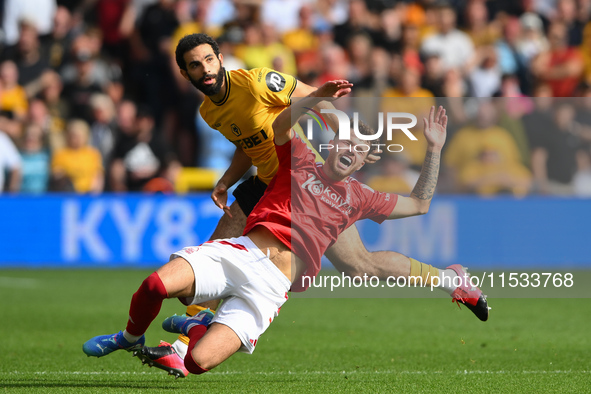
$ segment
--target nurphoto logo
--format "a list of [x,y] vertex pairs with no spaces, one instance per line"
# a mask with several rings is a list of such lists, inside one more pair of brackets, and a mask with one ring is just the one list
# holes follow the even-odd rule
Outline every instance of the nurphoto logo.
[[[304,107],[309,110],[308,114],[312,119],[308,119],[307,124],[306,136],[309,140],[313,140],[313,120],[322,128],[328,130],[328,126],[322,114],[332,114],[336,116],[338,120],[338,138],[342,140],[349,140],[351,137],[351,121],[349,116],[345,112],[335,109],[321,109],[319,112],[311,108]],[[387,112],[385,117],[386,119],[386,137],[388,141],[392,140],[394,130],[400,130],[412,141],[417,141],[417,138],[408,130],[417,125],[417,120],[416,116],[410,113],[400,112]],[[364,134],[359,131],[359,117],[358,112],[353,112],[353,131],[356,137],[362,140],[369,141],[379,140],[384,132],[384,116],[383,112],[378,112],[378,127],[376,132],[370,135]],[[372,149],[386,150],[394,153],[403,151],[403,146],[399,144],[388,144],[375,142],[370,144],[357,144],[346,147],[339,147],[337,144],[337,150],[354,150],[357,152],[366,152]],[[319,153],[323,150],[329,150],[335,147],[333,144],[319,144]],[[400,123],[400,119],[411,120],[405,123]]]

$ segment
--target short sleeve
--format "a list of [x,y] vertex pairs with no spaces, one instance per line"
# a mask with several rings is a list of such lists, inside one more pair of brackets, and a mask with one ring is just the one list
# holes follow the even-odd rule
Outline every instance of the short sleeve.
[[283,107],[291,105],[291,97],[297,84],[297,80],[292,76],[278,72],[268,68],[260,68],[251,70],[253,77],[250,83],[250,90],[254,97],[263,104],[267,106],[276,106]]
[[292,166],[307,165],[315,164],[315,154],[305,142],[301,140],[300,136],[294,132],[294,137],[288,142],[282,145],[275,145],[280,167],[292,168]]
[[364,208],[365,207],[362,218],[366,219],[370,219],[378,223],[382,223],[392,212],[396,205],[398,198],[398,194],[380,192],[374,190],[370,187],[364,184],[359,183]]

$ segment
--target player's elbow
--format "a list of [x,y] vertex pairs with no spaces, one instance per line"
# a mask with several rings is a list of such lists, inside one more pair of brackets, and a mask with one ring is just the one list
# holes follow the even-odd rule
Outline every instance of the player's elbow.
[[419,215],[423,215],[428,213],[429,212],[430,204],[431,201],[429,199],[428,201],[422,200],[417,200],[416,207],[416,214]]
[[428,213],[429,211],[429,206],[424,206],[426,207],[421,207],[418,211],[418,215],[423,215]]

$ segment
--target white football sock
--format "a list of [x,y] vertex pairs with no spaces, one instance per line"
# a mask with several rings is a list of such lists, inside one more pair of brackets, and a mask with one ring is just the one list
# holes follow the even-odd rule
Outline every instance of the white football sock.
[[177,339],[172,345],[173,348],[177,353],[183,360],[186,356],[188,348],[188,345],[187,345],[179,339]]
[[123,333],[124,338],[130,343],[134,343],[138,341],[141,337],[141,335],[139,336],[135,336],[127,332],[127,330],[124,330]]
[[[451,269],[439,269],[439,286],[436,286],[450,295],[454,292],[457,287],[454,283],[454,278],[459,275],[453,270]],[[456,278],[456,284],[459,282]]]

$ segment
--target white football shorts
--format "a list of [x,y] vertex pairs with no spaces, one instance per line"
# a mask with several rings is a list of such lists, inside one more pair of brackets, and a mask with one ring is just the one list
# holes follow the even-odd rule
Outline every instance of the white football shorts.
[[171,255],[170,260],[180,256],[191,264],[195,276],[196,290],[194,298],[181,300],[188,305],[218,299],[224,300],[216,312],[213,321],[227,326],[235,332],[242,342],[241,352],[252,353],[260,336],[269,326],[287,299],[287,293],[291,285],[289,280],[246,235],[236,238],[232,238],[207,242],[199,246],[187,247]]

